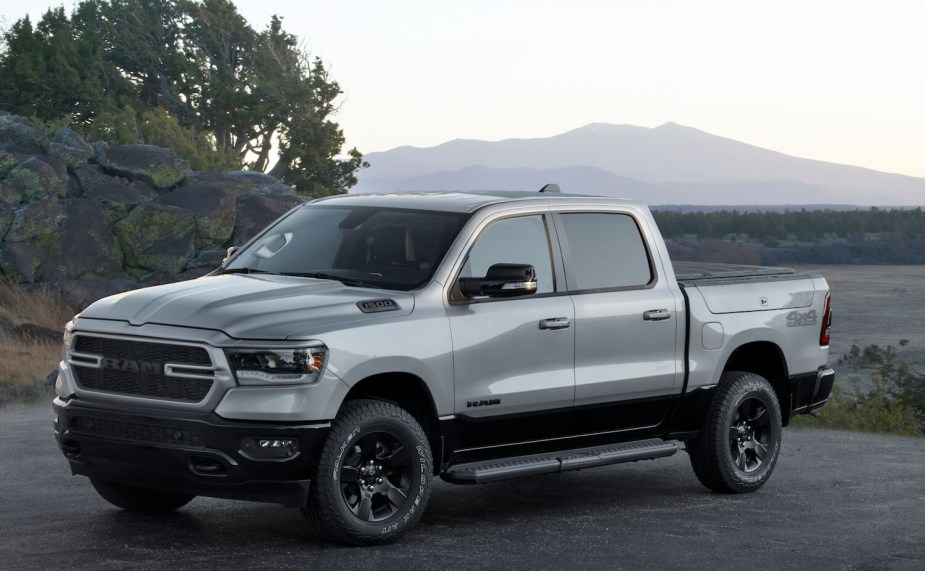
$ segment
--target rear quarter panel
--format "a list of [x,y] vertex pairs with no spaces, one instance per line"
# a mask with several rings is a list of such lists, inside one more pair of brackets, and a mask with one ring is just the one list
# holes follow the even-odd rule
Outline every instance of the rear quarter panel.
[[710,284],[686,283],[685,290],[689,299],[690,325],[690,352],[688,391],[717,383],[729,358],[735,350],[749,343],[770,342],[778,347],[786,363],[786,372],[789,376],[813,372],[828,362],[828,346],[819,346],[819,339],[828,285],[821,276],[794,276],[786,279],[758,280],[753,282]]

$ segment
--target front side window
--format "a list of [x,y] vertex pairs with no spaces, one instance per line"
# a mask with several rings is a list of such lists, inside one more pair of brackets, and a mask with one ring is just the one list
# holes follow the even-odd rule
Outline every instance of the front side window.
[[240,253],[223,269],[223,273],[267,273],[340,280],[347,285],[406,290],[416,289],[428,282],[466,219],[464,214],[396,209],[326,205],[308,205],[298,209],[267,231]]
[[484,277],[491,266],[498,263],[531,264],[537,273],[537,294],[554,292],[554,283],[548,236],[544,216],[535,215],[504,219],[494,222],[483,231],[470,251],[460,277]]
[[570,291],[644,287],[652,281],[653,275],[646,247],[639,229],[634,219],[630,215],[613,213],[562,213],[560,218],[569,250],[569,259],[566,268],[566,280]]

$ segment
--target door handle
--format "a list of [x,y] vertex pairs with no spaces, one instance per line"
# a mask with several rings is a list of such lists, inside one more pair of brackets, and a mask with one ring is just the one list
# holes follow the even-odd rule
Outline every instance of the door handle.
[[565,317],[561,317],[557,318],[553,318],[541,320],[539,323],[539,329],[544,330],[558,330],[570,327],[570,320]]
[[666,320],[671,317],[671,313],[666,309],[658,309],[656,310],[651,310],[645,311],[643,315],[643,319],[647,321],[657,321]]

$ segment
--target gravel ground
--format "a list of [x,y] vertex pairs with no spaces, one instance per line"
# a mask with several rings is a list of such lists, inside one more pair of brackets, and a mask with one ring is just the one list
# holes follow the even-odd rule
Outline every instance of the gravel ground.
[[137,516],[117,510],[98,497],[84,477],[71,477],[66,462],[53,441],[50,404],[0,408],[0,569],[215,569],[295,568],[338,569],[720,569],[925,569],[925,440],[809,429],[785,429],[782,455],[770,482],[759,492],[742,496],[709,493],[695,479],[685,452],[666,459],[463,488],[436,481],[428,509],[417,528],[394,545],[372,548],[347,548],[324,543],[298,511],[272,505],[199,498],[178,512],[164,516]]

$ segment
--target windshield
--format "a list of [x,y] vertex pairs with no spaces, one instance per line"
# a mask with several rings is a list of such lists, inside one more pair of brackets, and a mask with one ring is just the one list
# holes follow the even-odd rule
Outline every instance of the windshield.
[[221,273],[268,273],[338,280],[351,286],[406,290],[416,289],[429,281],[464,221],[465,215],[454,213],[363,207],[309,205],[298,209],[269,229],[240,253],[223,269]]

